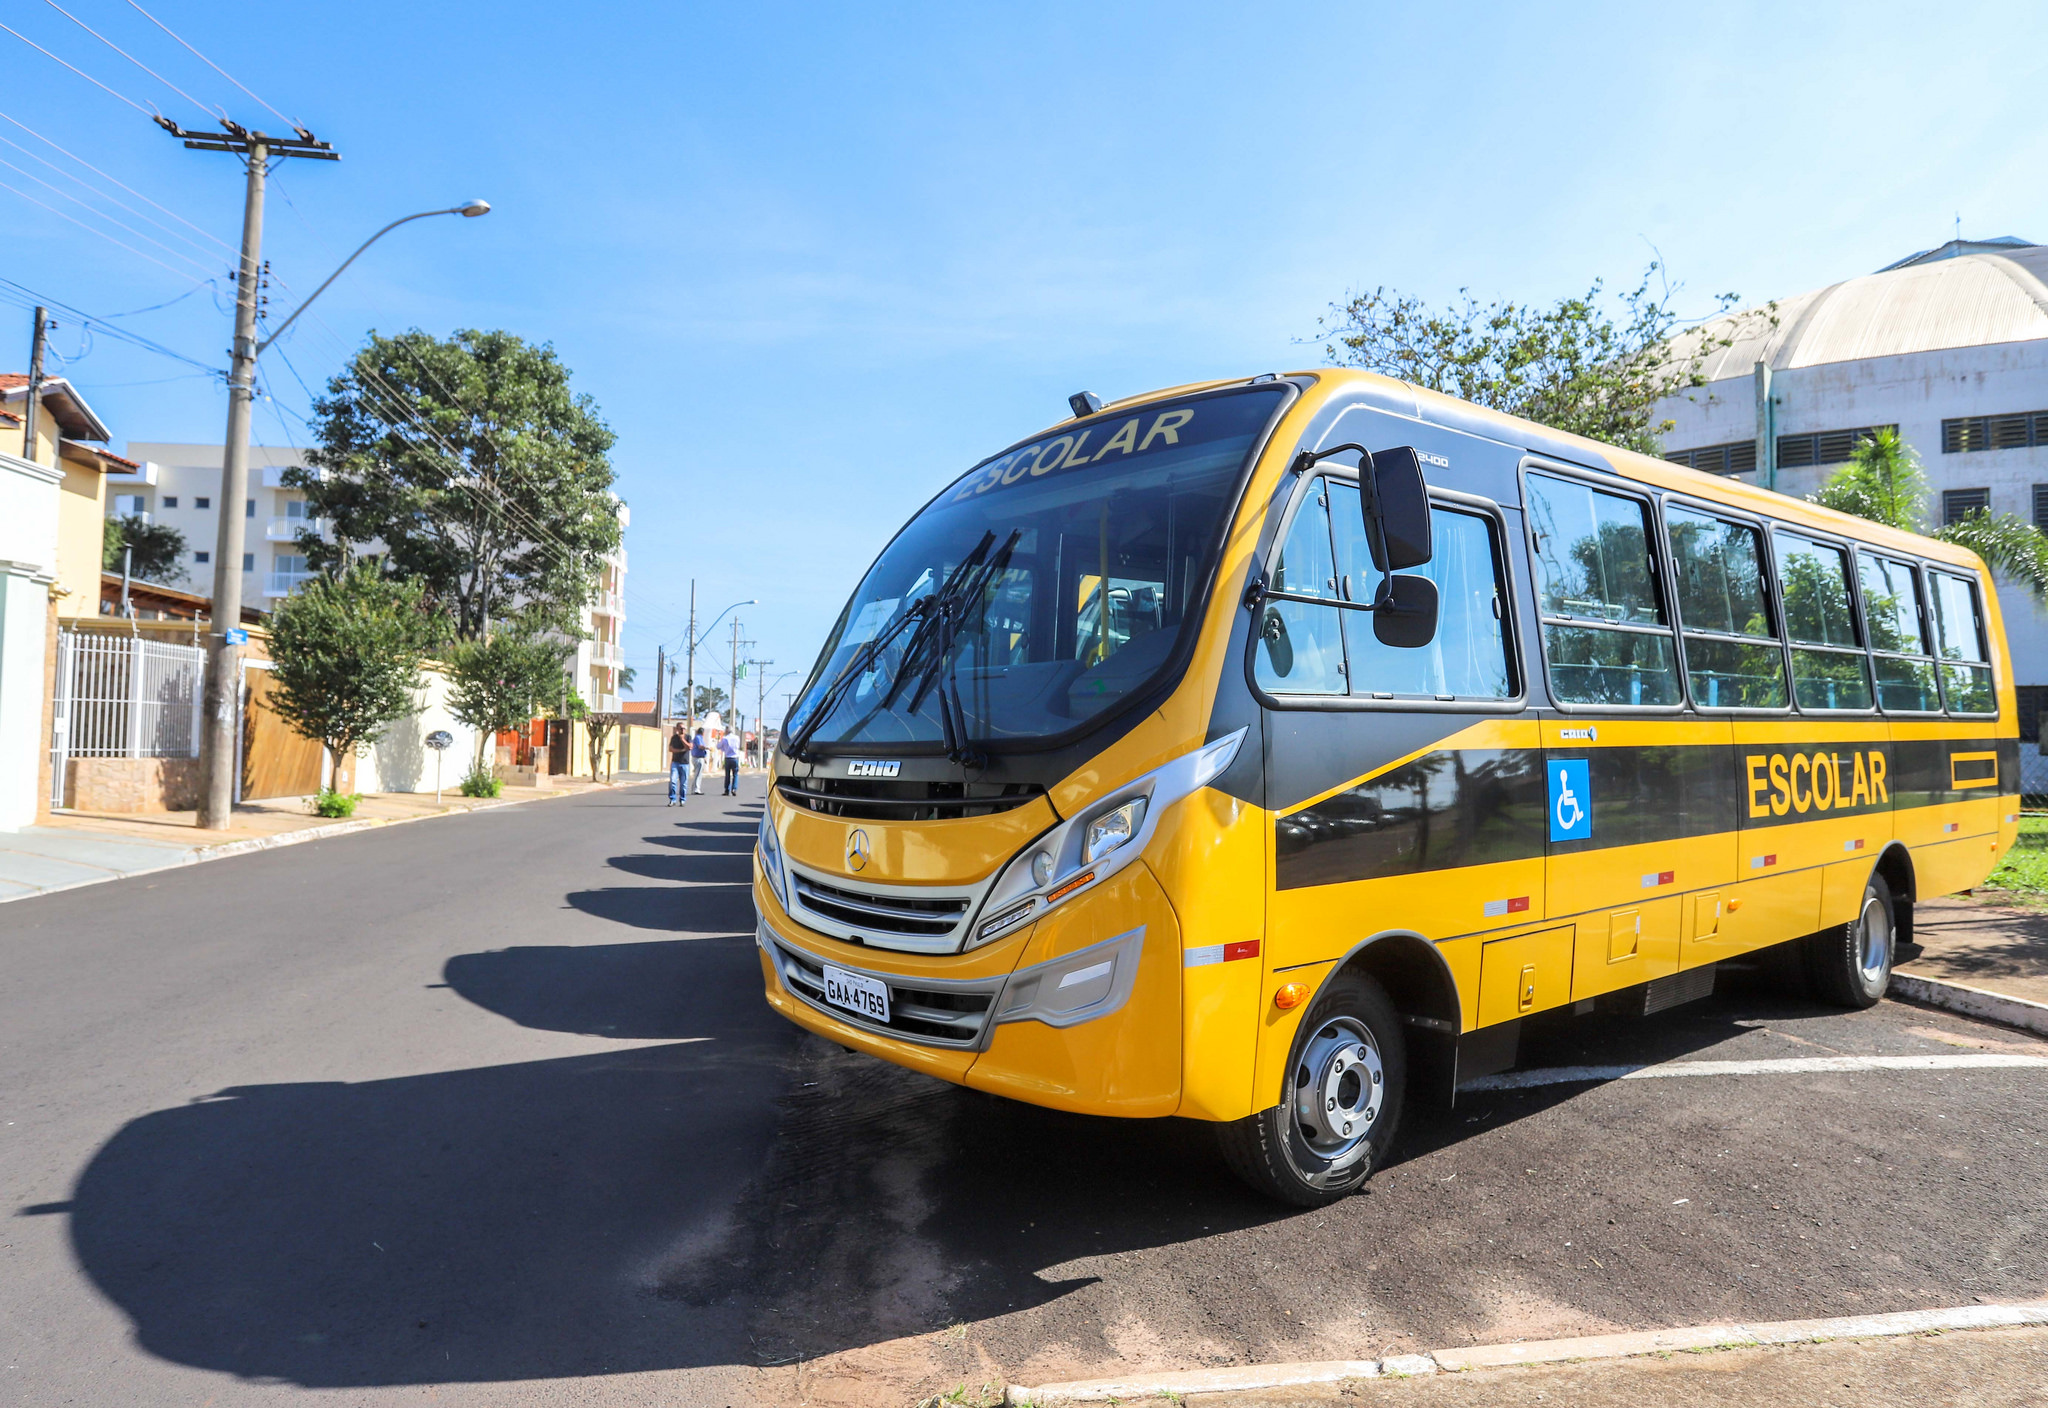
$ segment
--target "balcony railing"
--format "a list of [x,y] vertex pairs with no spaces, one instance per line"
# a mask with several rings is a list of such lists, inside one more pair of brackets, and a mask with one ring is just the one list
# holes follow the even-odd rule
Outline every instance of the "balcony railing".
[[589,641],[591,662],[596,665],[607,666],[620,666],[624,658],[620,646],[614,643],[600,640]]
[[309,571],[274,571],[268,572],[264,593],[267,598],[278,598],[288,596],[320,574]]
[[325,539],[330,527],[330,521],[323,519],[285,517],[268,520],[265,536],[268,542],[296,542],[300,531],[309,529]]
[[593,613],[609,615],[615,617],[623,615],[623,594],[618,592],[600,590],[594,597],[590,608]]

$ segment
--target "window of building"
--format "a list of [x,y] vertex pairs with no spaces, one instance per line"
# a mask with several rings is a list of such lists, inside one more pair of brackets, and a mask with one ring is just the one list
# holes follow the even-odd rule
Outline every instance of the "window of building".
[[2048,411],[2032,411],[1987,416],[1946,419],[1942,422],[1942,453],[1957,453],[2042,446],[2048,444]]
[[1951,713],[1992,715],[1996,709],[1987,644],[1977,586],[1972,581],[1937,570],[1930,574],[1934,607],[1934,634],[1944,693]]
[[1898,431],[1896,425],[1859,427],[1779,436],[1777,442],[1778,464],[1782,469],[1847,462],[1857,444],[1872,438],[1878,430]]
[[178,496],[172,495],[165,495],[161,500],[161,506],[166,509],[176,509],[179,505],[179,500]]
[[111,502],[115,515],[141,514],[147,512],[147,500],[143,495],[121,494],[112,497]]
[[1778,529],[1773,534],[1787,633],[1794,647],[1791,652],[1794,696],[1801,708],[1822,710],[1869,709],[1872,703],[1868,656],[1861,650],[1852,616],[1847,553],[1841,548]]
[[193,560],[195,564],[202,565],[210,564],[210,551],[200,550],[193,553]]
[[210,509],[210,497],[204,496],[196,496],[194,500],[195,509],[202,510]]
[[1942,491],[1942,516],[1944,525],[1951,525],[1976,512],[1989,510],[1989,488],[1967,488]]
[[253,498],[245,501],[245,517],[253,518],[255,515],[256,502]]
[[242,564],[241,571],[246,572],[253,572],[255,568],[255,556],[253,552],[245,552],[242,556]]
[[1630,497],[1599,491],[1575,482],[1534,474],[1528,476],[1528,512],[1543,628],[1543,648],[1554,693],[1562,703],[1657,706],[1678,704],[1680,695],[1672,637],[1655,586],[1647,503]]
[[303,520],[309,517],[307,501],[300,499],[292,499],[285,502],[285,517],[289,520]]
[[1873,652],[1878,703],[1888,712],[1938,713],[1941,701],[1923,625],[1924,612],[1918,572],[1906,563],[1861,552],[1857,554],[1867,639]]
[[2033,488],[2033,520],[2036,528],[2048,534],[2048,484],[2035,484]]
[[1688,683],[1694,703],[1705,708],[1783,708],[1788,701],[1784,656],[1767,610],[1763,580],[1761,535],[1755,527],[1669,506],[1665,512],[1675,571],[1675,590],[1683,639]]
[[1752,472],[1756,467],[1756,447],[1753,439],[1692,449],[1667,452],[1664,456],[1666,460],[1710,473],[1730,475]]

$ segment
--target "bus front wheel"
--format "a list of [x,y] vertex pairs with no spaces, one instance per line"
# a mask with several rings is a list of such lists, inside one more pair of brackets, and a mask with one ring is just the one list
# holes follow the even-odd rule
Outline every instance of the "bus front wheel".
[[1804,942],[1808,973],[1816,996],[1830,1004],[1861,1009],[1877,1004],[1888,988],[1894,954],[1896,922],[1894,904],[1889,886],[1883,875],[1871,875],[1855,920],[1810,935]]
[[1399,1128],[1405,1091],[1406,1055],[1402,1023],[1384,988],[1368,974],[1348,971],[1332,980],[1314,1002],[1297,1032],[1280,1104],[1219,1128],[1223,1152],[1233,1170],[1257,1189],[1281,1201],[1303,1207],[1324,1206],[1359,1189],[1385,1157]]

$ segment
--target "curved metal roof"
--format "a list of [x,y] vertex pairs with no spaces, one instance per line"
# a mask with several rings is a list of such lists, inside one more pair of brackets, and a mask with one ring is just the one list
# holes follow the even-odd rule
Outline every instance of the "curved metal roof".
[[1775,308],[1754,309],[1713,319],[1678,341],[1681,350],[1700,336],[1733,337],[1731,345],[1709,354],[1701,369],[1707,381],[1751,375],[1755,362],[1766,361],[1776,370],[1961,347],[2048,338],[2048,246],[2030,245],[1897,266],[1778,301]]

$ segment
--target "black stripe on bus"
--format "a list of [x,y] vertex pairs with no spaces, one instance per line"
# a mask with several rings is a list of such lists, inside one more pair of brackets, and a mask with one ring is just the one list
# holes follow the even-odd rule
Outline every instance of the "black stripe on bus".
[[[1541,749],[1436,750],[1276,821],[1277,886],[1289,889],[1492,863],[1648,843],[1940,804],[2001,794],[2018,787],[2018,741],[1979,739],[1662,746],[1550,750],[1553,758],[1588,762],[1593,836],[1574,841],[1547,842],[1547,793]],[[1956,782],[1989,782],[1990,786],[1956,787]],[[1996,759],[1957,756],[1992,752]]]

